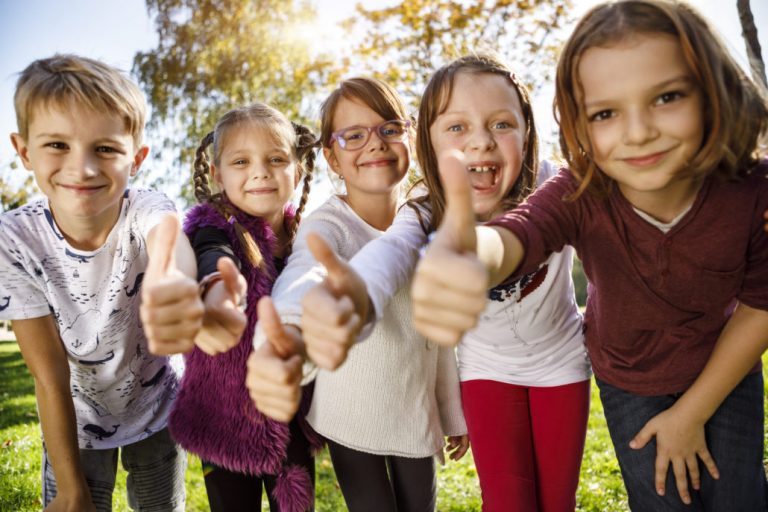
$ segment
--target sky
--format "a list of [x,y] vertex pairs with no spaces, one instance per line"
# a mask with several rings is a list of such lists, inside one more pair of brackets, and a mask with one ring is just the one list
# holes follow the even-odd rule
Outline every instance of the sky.
[[[120,69],[130,71],[135,53],[152,49],[157,42],[153,21],[149,18],[144,0],[27,0],[23,1],[0,0],[0,47],[4,50],[0,62],[0,170],[16,157],[7,135],[17,129],[13,108],[13,93],[18,73],[33,60],[50,56],[56,53],[74,53],[102,60]],[[736,0],[689,0],[691,4],[707,17],[724,38],[730,50],[746,68],[746,58],[736,6]],[[313,39],[328,44],[342,44],[341,29],[336,29],[335,23],[351,14],[358,0],[314,0],[320,16],[317,30],[323,35]],[[751,0],[752,8],[759,34],[764,58],[768,60],[768,0]],[[547,88],[535,102],[537,121],[543,135],[551,123],[551,88]],[[598,0],[574,0],[577,17]],[[394,4],[397,0],[362,0],[366,7],[381,7]]]

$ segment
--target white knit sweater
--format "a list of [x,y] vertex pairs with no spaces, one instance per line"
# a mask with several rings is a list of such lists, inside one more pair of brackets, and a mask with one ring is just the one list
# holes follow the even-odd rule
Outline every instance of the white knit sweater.
[[[441,453],[445,435],[464,435],[467,431],[462,411],[455,350],[437,347],[415,332],[412,323],[409,286],[404,286],[383,311],[382,318],[365,342],[359,343],[352,348],[345,363],[333,372],[318,370],[313,399],[307,420],[318,433],[344,446],[368,453],[419,458]],[[312,256],[306,244],[306,233],[313,232],[320,234],[340,257],[349,259],[369,241],[381,236],[382,232],[368,225],[339,197],[333,196],[301,223],[290,259],[274,285],[273,298],[283,323],[300,324],[301,299],[309,288],[322,280],[325,272]],[[258,326],[254,341],[257,345],[263,342],[263,334]]]

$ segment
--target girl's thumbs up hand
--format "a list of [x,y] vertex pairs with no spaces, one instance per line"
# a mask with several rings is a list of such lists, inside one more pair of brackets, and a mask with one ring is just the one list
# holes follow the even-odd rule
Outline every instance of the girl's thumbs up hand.
[[321,368],[332,370],[343,364],[349,350],[356,340],[370,309],[370,305],[366,286],[360,277],[345,261],[341,260],[320,236],[310,233],[307,238],[307,243],[315,259],[325,267],[327,275],[324,281],[307,292],[302,301],[302,331],[307,350],[307,355]]
[[462,154],[454,150],[442,155],[438,164],[446,201],[444,217],[417,268],[412,287],[415,327],[422,335],[441,345],[453,346],[458,343],[465,332],[475,326],[479,316],[485,307],[488,287],[488,272],[476,255],[475,215],[472,205],[472,192]]

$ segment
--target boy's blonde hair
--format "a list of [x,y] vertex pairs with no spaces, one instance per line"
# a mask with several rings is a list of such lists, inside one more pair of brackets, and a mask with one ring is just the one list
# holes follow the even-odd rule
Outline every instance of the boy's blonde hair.
[[592,150],[588,135],[586,114],[583,105],[583,91],[578,75],[579,59],[589,48],[610,46],[634,35],[666,34],[678,40],[687,64],[702,91],[705,137],[701,147],[690,163],[688,172],[698,176],[712,174],[725,178],[736,178],[745,174],[757,161],[760,141],[765,138],[768,124],[768,103],[762,93],[735,61],[705,20],[686,3],[674,0],[624,0],[601,4],[595,7],[582,18],[564,47],[559,60],[556,78],[556,112],[560,126],[560,147],[579,186],[575,198],[587,189],[600,195],[608,192],[612,181],[597,168],[591,156]]
[[26,141],[28,137],[28,130],[33,116],[37,109],[55,107],[61,109],[71,108],[72,104],[84,107],[94,112],[119,115],[124,120],[126,129],[132,136],[137,147],[141,145],[146,117],[146,101],[139,87],[120,71],[99,61],[74,55],[56,55],[50,58],[35,60],[22,72],[17,82],[14,103],[19,134]]

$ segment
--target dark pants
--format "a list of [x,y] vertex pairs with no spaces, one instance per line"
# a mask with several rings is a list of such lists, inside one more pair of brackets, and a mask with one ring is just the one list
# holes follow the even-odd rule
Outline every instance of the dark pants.
[[[263,475],[255,476],[229,471],[209,463],[203,462],[204,479],[211,512],[249,512],[261,510],[262,494],[262,489],[266,490],[271,512],[279,512],[279,508],[272,494],[276,484],[276,475]],[[286,465],[297,465],[305,469],[309,475],[314,495],[315,475],[314,458],[311,454],[310,445],[298,424],[295,420],[290,423],[290,433],[291,437],[287,450],[287,458]],[[313,505],[309,510],[315,510]]]
[[605,415],[628,495],[630,508],[635,511],[702,511],[753,512],[767,510],[767,484],[762,462],[764,427],[763,380],[761,372],[746,377],[726,398],[705,426],[706,444],[720,472],[720,480],[714,480],[700,461],[699,466],[701,477],[701,489],[695,492],[690,485],[692,505],[687,506],[680,500],[671,466],[667,474],[665,496],[658,496],[654,483],[656,448],[655,438],[639,451],[629,448],[629,442],[651,418],[671,407],[681,394],[645,397],[629,393],[597,379]]
[[412,458],[376,455],[362,452],[348,448],[328,440],[329,451],[340,487],[349,511],[354,512],[430,512],[436,509],[436,483],[434,457]]

